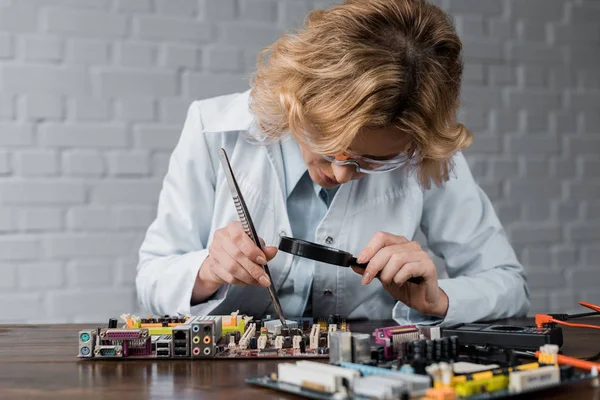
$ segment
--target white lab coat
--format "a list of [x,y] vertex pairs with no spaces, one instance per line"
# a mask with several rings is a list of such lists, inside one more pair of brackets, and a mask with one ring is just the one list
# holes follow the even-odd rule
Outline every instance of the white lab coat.
[[[341,186],[316,233],[316,242],[324,244],[327,237],[330,245],[357,255],[378,230],[413,239],[420,227],[426,235],[431,250],[445,259],[449,279],[440,279],[440,286],[450,298],[447,317],[441,321],[424,316],[392,298],[376,279],[368,286],[361,286],[360,276],[349,269],[329,266],[316,268],[313,283],[317,296],[315,310],[322,315],[339,314],[352,318],[388,319],[393,317],[400,323],[440,323],[444,326],[454,323],[525,315],[529,307],[529,298],[524,271],[508,241],[488,198],[474,181],[463,155],[459,152],[455,158],[455,177],[442,187],[423,191],[414,177],[399,170],[384,174],[366,176]],[[202,304],[191,306],[190,301],[193,286],[200,267],[207,256],[213,233],[238,218],[217,154],[219,148],[225,148],[259,236],[269,245],[278,245],[280,235],[289,235],[291,229],[287,214],[281,149],[278,144],[256,145],[244,139],[255,121],[248,109],[249,91],[195,102],[191,104],[180,139],[172,155],[159,200],[157,216],[149,228],[140,250],[136,282],[139,300],[144,309],[154,314],[187,315],[226,314],[236,310],[251,315],[273,313],[266,288],[223,285],[212,298]],[[280,251],[269,265],[276,288],[280,288],[290,268],[292,256]]]

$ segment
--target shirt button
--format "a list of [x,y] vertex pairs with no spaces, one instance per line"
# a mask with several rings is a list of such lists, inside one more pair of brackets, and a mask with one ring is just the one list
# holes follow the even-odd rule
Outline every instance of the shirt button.
[[323,292],[324,296],[332,296],[333,294],[332,290],[328,289],[327,289]]
[[287,233],[284,231],[280,231],[279,234],[280,237],[285,236],[287,236]]
[[334,240],[331,236],[328,236],[325,240],[325,241],[327,244],[331,244],[335,241]]

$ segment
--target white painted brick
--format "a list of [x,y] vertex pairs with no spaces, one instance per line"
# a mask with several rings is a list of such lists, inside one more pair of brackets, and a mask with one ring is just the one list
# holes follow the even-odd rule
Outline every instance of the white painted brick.
[[489,168],[492,178],[497,180],[517,177],[519,172],[518,164],[515,160],[505,159],[490,159],[489,162]]
[[460,38],[475,38],[479,39],[486,36],[484,20],[483,16],[467,15],[456,15],[455,20],[456,30]]
[[119,179],[121,180],[97,182],[91,185],[91,202],[99,204],[119,204],[123,205],[128,204],[148,204],[153,205],[157,203],[159,193],[163,182],[140,180],[139,179],[131,180]]
[[491,88],[479,86],[463,86],[461,90],[461,97],[463,105],[468,106],[475,106],[483,108],[500,108],[502,103],[501,93],[495,88]]
[[503,14],[504,5],[504,1],[492,0],[452,0],[449,9],[452,13],[479,14],[486,16],[494,16]]
[[510,136],[508,142],[508,150],[514,154],[522,154],[526,155],[531,154],[548,154],[557,153],[560,148],[560,144],[559,137],[546,134],[529,134],[522,136]]
[[184,87],[187,98],[203,99],[227,93],[243,92],[249,89],[249,77],[245,75],[203,74],[205,73],[187,73],[184,77]]
[[[0,275],[3,277],[0,281],[0,288],[4,294],[7,291],[9,291],[17,286],[17,279],[16,281],[17,274],[16,269],[16,265],[7,263],[0,263]],[[0,318],[5,318],[4,310],[0,306]],[[4,304],[8,305],[8,301]],[[9,300],[5,298],[4,300]]]
[[170,153],[156,153],[152,158],[152,175],[156,177],[162,178],[167,174],[171,155]]
[[63,287],[65,282],[64,266],[62,263],[56,262],[45,261],[43,262],[21,264],[17,267],[19,287],[25,289],[51,289]]
[[9,153],[5,151],[0,151],[0,175],[7,175],[11,173],[12,172],[11,161],[11,157]]
[[588,112],[597,112],[598,108],[598,104],[600,104],[600,93],[589,92],[587,93],[569,93],[569,103],[571,108],[581,110]]
[[534,223],[529,222],[522,224],[514,224],[508,228],[509,238],[512,242],[524,244],[542,244],[559,242],[562,238],[560,227],[543,223]]
[[18,146],[27,146],[33,144],[33,128],[31,124],[26,124],[0,123],[0,147],[9,146],[7,147]]
[[546,68],[539,66],[525,66],[519,69],[519,80],[520,86],[537,87],[544,87],[548,86],[549,78],[549,72]]
[[26,293],[10,293],[0,295],[0,315],[3,321],[21,323],[25,323],[31,320],[36,320],[44,317],[42,298],[41,293],[33,293],[30,291]]
[[598,3],[594,1],[590,4],[581,6],[576,6],[574,5],[571,9],[571,21],[575,26],[579,23],[584,22],[596,21],[600,20],[600,8],[597,7]]
[[79,36],[120,37],[124,37],[128,31],[128,25],[127,20],[124,16],[98,11],[83,11],[58,8],[41,9],[43,20],[48,32],[53,33],[75,34]]
[[108,257],[117,256],[135,253],[140,246],[138,235],[111,232],[109,233],[85,233],[77,234],[73,233],[55,234],[45,236],[43,240],[44,255],[50,259],[64,259],[84,257]]
[[212,27],[209,23],[191,21],[182,18],[153,16],[143,16],[135,19],[136,27],[135,34],[141,38],[146,39],[181,41],[186,41],[195,43],[208,41],[212,39]]
[[555,289],[562,288],[565,282],[565,278],[563,272],[557,270],[553,270],[545,267],[543,271],[528,271],[527,275],[528,279],[528,286],[532,289]]
[[485,135],[479,134],[475,136],[472,145],[466,150],[470,153],[496,153],[501,152],[502,148],[501,142],[501,138],[496,135]]
[[[594,182],[585,181],[584,183],[569,183],[569,194],[571,200],[592,201],[600,198],[600,183]],[[597,169],[596,173],[599,171]]]
[[308,14],[312,10],[311,4],[305,2],[301,2],[289,0],[284,0],[280,2],[279,13],[278,20],[279,18],[279,26],[283,27],[290,28],[300,27],[303,23]]
[[582,154],[585,155],[596,155],[600,153],[600,138],[594,137],[574,137],[568,139],[569,154],[574,155]]
[[512,14],[521,18],[525,18],[538,19],[546,21],[551,20],[561,20],[565,12],[565,6],[566,2],[563,0],[513,0],[512,5]]
[[14,97],[11,95],[0,94],[0,119],[15,119],[15,109],[16,111]]
[[550,128],[550,117],[547,110],[540,106],[540,110],[529,110],[521,112],[521,131],[529,134],[539,132],[549,132]]
[[128,141],[128,136],[125,126],[101,124],[61,124],[49,123],[40,127],[40,143],[45,146],[49,146],[66,147],[70,146],[85,147],[123,147],[127,145]]
[[528,202],[523,204],[523,215],[525,221],[539,222],[550,221],[552,218],[551,213],[551,209],[550,204],[537,202],[533,203]]
[[65,174],[72,176],[93,177],[99,177],[103,175],[105,170],[104,160],[100,152],[75,150],[74,151],[70,151],[63,154],[63,159],[62,168]]
[[38,119],[61,119],[63,115],[63,105],[62,98],[56,95],[40,93],[26,94],[23,99],[25,111],[24,114],[26,118],[35,120]]
[[534,104],[538,107],[549,111],[551,109],[561,109],[561,97],[559,92],[531,88],[526,90],[518,89],[511,89],[508,90],[508,103],[510,104],[511,108],[519,110],[528,107],[528,105]]
[[465,64],[463,74],[463,82],[469,84],[476,84],[480,85],[484,83],[485,77],[485,69],[483,64],[469,63]]
[[490,18],[488,26],[489,32],[489,36],[497,39],[505,41],[509,39],[517,37],[517,32],[516,25],[511,22],[513,21],[502,18]]
[[63,220],[63,210],[59,208],[41,207],[31,207],[27,208],[20,208],[18,214],[18,223],[19,229],[26,232],[49,231],[58,231],[62,230],[64,225]]
[[176,123],[182,125],[186,117],[187,111],[190,104],[187,100],[177,99],[160,99],[160,120],[164,123]]
[[205,56],[204,60],[206,69],[211,72],[239,72],[242,68],[242,54],[241,50],[234,47],[213,47],[207,49],[205,52]]
[[133,97],[121,98],[116,106],[118,118],[125,121],[152,121],[155,119],[156,111],[155,99],[144,97],[133,98]]
[[559,90],[569,89],[576,86],[576,75],[575,71],[565,68],[559,66],[555,66],[548,71],[547,79],[549,87],[555,89],[561,89]]
[[594,178],[598,176],[598,171],[600,171],[600,161],[596,160],[581,160],[583,161],[582,170],[582,176],[585,178]]
[[554,42],[561,45],[570,45],[574,43],[598,43],[600,40],[600,29],[596,23],[579,23],[577,24],[559,25],[553,24],[552,29]]
[[540,159],[534,159],[525,155],[522,160],[523,170],[525,172],[525,176],[530,179],[543,179],[550,178],[551,172],[549,164],[546,159],[538,160]]
[[136,269],[138,260],[135,258],[120,258],[117,263],[116,267],[116,271],[115,282],[120,285],[135,286],[135,281],[137,273]]
[[116,10],[120,11],[129,12],[149,12],[153,10],[153,0],[116,0]]
[[202,50],[192,45],[165,44],[162,50],[159,62],[161,66],[171,68],[185,67],[194,69],[202,65]]
[[566,247],[555,247],[551,250],[553,261],[553,265],[564,268],[569,266],[579,264],[578,253],[578,249],[574,248]]
[[565,161],[559,160],[550,160],[550,168],[551,176],[561,179],[567,178],[572,179],[578,175],[577,170],[577,166],[575,162],[569,160]]
[[463,40],[464,51],[463,56],[467,62],[474,61],[486,61],[491,62],[503,60],[503,44],[495,39],[487,40],[470,40]]
[[579,220],[581,215],[580,208],[579,204],[558,204],[556,213],[559,220],[565,220],[572,221]]
[[108,64],[109,60],[110,46],[108,42],[103,40],[74,38],[68,40],[66,47],[66,59],[69,63],[74,64],[93,65],[95,66]]
[[0,208],[0,234],[17,230],[17,217],[15,209],[4,208]]
[[6,34],[0,33],[0,59],[7,58],[11,58],[14,56],[14,52],[13,37],[8,34]]
[[266,22],[276,22],[278,15],[277,1],[271,0],[240,0],[240,19],[245,21]]
[[111,104],[107,99],[103,99],[88,97],[82,97],[78,98],[74,98],[70,99],[68,104],[69,112],[73,119],[80,121],[104,121],[110,119],[111,113]]
[[147,176],[150,172],[150,154],[148,151],[138,150],[123,152],[112,152],[107,155],[109,169],[109,173],[114,176]]
[[523,262],[525,265],[529,265],[533,267],[543,267],[544,269],[548,267],[552,264],[552,256],[547,247],[540,247],[535,244],[526,248],[523,255]]
[[157,14],[162,15],[168,15],[177,16],[188,17],[192,18],[196,16],[198,12],[198,0],[156,0],[156,4]]
[[498,204],[495,208],[499,219],[500,219],[501,223],[508,227],[512,223],[522,220],[522,210],[520,206],[512,204]]
[[10,7],[0,8],[0,31],[5,31],[17,33],[24,33],[37,31],[37,10],[32,7],[8,6]]
[[69,230],[78,231],[86,231],[111,230],[112,226],[111,215],[111,210],[105,207],[91,206],[86,206],[82,207],[73,207],[69,209],[66,216],[67,226]]
[[479,132],[487,130],[488,126],[488,113],[484,110],[479,110],[475,108],[462,108],[459,112],[459,120],[466,124],[470,130]]
[[227,45],[243,47],[249,46],[259,46],[263,47],[272,43],[281,35],[280,29],[273,27],[255,24],[245,23],[235,23],[226,22],[219,24],[219,37],[218,42]]
[[91,90],[90,79],[88,73],[83,69],[72,67],[62,67],[50,65],[41,66],[35,65],[12,65],[0,65],[0,89],[5,93],[12,93],[16,94],[33,92],[38,93],[46,93],[72,95],[87,95]]
[[544,291],[545,292],[532,292],[530,296],[530,301],[531,305],[528,314],[529,317],[533,317],[537,314],[542,313],[547,313],[548,311],[549,298],[548,294]]
[[17,0],[20,5],[31,6],[35,7],[50,6],[59,6],[69,8],[79,8],[100,9],[105,10],[109,8],[110,4],[110,0]]
[[2,235],[0,238],[0,261],[34,260],[40,257],[40,242],[35,238],[22,235]]
[[125,42],[123,43],[118,43],[116,46],[117,62],[123,66],[134,66],[149,67],[156,64],[157,53],[157,49],[155,45],[144,43],[139,43]]
[[102,69],[95,76],[104,96],[110,96],[174,96],[177,92],[177,76],[175,72],[139,70],[132,70]]
[[40,204],[44,205],[57,204],[75,204],[85,202],[85,186],[83,182],[69,182],[58,180],[51,180],[46,178],[42,180],[36,180],[0,182],[0,203],[20,205],[25,204]]
[[556,48],[548,45],[529,43],[526,44],[522,43],[507,43],[508,53],[508,60],[517,62],[538,63],[548,65],[563,63],[566,57],[565,53],[562,48]]
[[496,200],[502,196],[502,188],[499,182],[490,182],[480,181],[478,183],[481,188],[492,201]]
[[494,86],[512,86],[516,84],[517,80],[517,70],[515,67],[506,65],[489,65],[489,74],[490,84]]
[[154,207],[144,206],[134,206],[130,207],[119,207],[115,210],[113,215],[114,225],[118,230],[127,229],[135,229],[139,228],[143,229],[147,229],[152,222],[156,215],[156,211]]
[[600,132],[600,114],[591,112],[583,112],[583,132],[590,133],[596,133]]
[[110,259],[95,259],[91,260],[83,259],[70,262],[66,265],[67,286],[72,288],[85,287],[88,285],[101,286],[108,286],[113,282],[114,261]]
[[537,180],[534,182],[527,180],[514,180],[509,182],[508,183],[508,193],[512,200],[517,201],[526,201],[530,200],[543,201],[548,201],[551,199],[558,199],[561,197],[562,187],[561,182],[557,182],[556,180]]
[[206,21],[218,21],[231,20],[236,18],[237,11],[236,0],[221,0],[217,1],[207,0],[200,0],[201,8],[201,13]]
[[582,264],[589,266],[597,265],[597,263],[600,258],[600,247],[592,245],[593,246],[582,246]]
[[25,150],[16,152],[13,157],[15,174],[21,176],[50,176],[57,175],[59,170],[59,159],[57,151],[36,149],[37,150]]
[[597,288],[600,283],[600,275],[598,272],[598,268],[590,266],[589,268],[581,269],[574,270],[572,276],[573,281],[577,288]]
[[54,317],[62,319],[75,320],[80,323],[88,323],[104,321],[119,315],[125,311],[133,309],[136,303],[136,296],[133,288],[110,288],[102,289],[85,287],[68,291],[60,291],[49,293],[47,297],[48,317]]
[[56,37],[48,36],[39,36],[28,36],[23,38],[24,42],[25,55],[25,59],[31,61],[59,61],[63,56],[63,44],[62,40]]
[[181,134],[181,125],[177,126],[136,126],[134,129],[134,142],[136,147],[147,149],[172,150],[175,146]]
[[555,111],[552,113],[553,133],[559,134],[568,133],[573,133],[578,131],[577,126],[578,124],[577,119],[577,115],[570,111]]
[[520,20],[517,24],[518,35],[521,40],[525,42],[535,42],[544,43],[549,41],[550,32],[547,25],[544,21],[540,22],[533,20]]

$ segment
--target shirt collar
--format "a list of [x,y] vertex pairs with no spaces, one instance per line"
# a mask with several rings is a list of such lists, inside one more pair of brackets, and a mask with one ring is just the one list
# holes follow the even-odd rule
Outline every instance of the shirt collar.
[[[207,117],[203,117],[203,128],[204,132],[210,133],[236,131],[248,131],[251,133],[258,132],[255,122],[255,119],[249,108],[250,90],[248,90],[235,96],[227,102],[219,112],[213,112],[211,116]],[[207,115],[212,110],[208,110]]]
[[298,144],[290,135],[282,140],[280,144],[282,152],[286,186],[286,196],[289,197],[291,193],[300,180],[307,171],[307,169]]

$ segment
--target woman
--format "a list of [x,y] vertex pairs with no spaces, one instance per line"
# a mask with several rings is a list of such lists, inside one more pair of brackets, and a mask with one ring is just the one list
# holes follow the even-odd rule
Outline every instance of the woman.
[[[286,317],[342,315],[352,318],[395,319],[400,323],[450,324],[525,315],[529,307],[529,295],[523,270],[488,199],[474,181],[461,150],[471,143],[471,133],[456,121],[462,70],[461,44],[450,21],[441,9],[422,1],[394,0],[348,0],[344,4],[311,14],[304,29],[284,36],[262,52],[250,91],[192,103],[178,144],[175,148],[159,201],[158,213],[140,249],[137,288],[142,306],[156,314],[227,314],[235,310],[257,316],[274,312],[266,289],[270,282],[260,266],[268,262]],[[276,252],[279,235],[292,236],[359,254],[359,262],[369,263],[366,270],[339,268]],[[220,147],[225,148],[264,247],[258,249],[242,230],[216,153]],[[434,262],[413,239],[419,228],[425,233],[430,249],[446,260],[449,279],[438,279]],[[425,279],[419,286],[406,281],[417,275]]]

